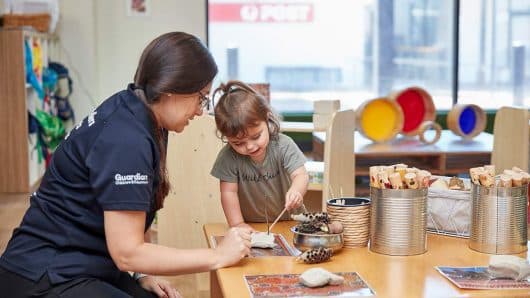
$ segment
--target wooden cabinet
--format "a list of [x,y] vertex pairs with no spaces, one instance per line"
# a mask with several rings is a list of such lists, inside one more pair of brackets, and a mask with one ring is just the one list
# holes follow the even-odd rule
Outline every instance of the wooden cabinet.
[[43,65],[47,65],[47,54],[49,35],[19,29],[0,30],[0,193],[5,192],[13,193],[18,192],[29,192],[31,188],[43,175],[45,166],[43,160],[39,160],[36,148],[37,134],[28,134],[28,110],[34,111],[39,102],[36,92],[26,82],[24,40],[40,42],[43,60]]

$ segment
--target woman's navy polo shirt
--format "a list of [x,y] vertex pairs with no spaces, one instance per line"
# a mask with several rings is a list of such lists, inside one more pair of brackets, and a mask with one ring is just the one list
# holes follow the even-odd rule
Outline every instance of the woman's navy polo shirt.
[[62,282],[79,277],[93,277],[114,282],[118,277],[119,271],[110,256],[105,239],[103,210],[135,210],[147,212],[146,229],[152,222],[154,215],[154,190],[158,183],[159,155],[157,142],[154,138],[152,131],[153,124],[146,105],[136,96],[130,85],[128,90],[121,91],[110,97],[74,128],[57,149],[37,191],[31,196],[30,205],[19,227],[15,230],[6,250],[0,259],[0,266],[34,281],[39,280],[46,272],[53,284]]

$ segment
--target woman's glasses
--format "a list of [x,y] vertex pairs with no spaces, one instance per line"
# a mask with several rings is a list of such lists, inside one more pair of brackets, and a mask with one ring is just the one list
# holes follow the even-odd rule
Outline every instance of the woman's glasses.
[[203,94],[200,90],[198,93],[199,94],[200,104],[201,109],[205,109],[209,110],[210,101],[209,94],[208,96]]

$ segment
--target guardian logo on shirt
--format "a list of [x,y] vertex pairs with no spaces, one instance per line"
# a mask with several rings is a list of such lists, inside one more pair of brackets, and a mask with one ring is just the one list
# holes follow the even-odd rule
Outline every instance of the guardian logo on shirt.
[[130,175],[124,175],[117,173],[115,176],[115,185],[120,185],[141,184],[148,184],[148,175],[144,175],[140,173],[138,173]]

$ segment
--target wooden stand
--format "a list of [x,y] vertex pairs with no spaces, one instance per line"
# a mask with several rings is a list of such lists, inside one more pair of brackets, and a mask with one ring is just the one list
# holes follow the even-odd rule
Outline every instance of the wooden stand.
[[[226,222],[220,199],[219,180],[209,174],[218,153],[224,144],[215,134],[215,121],[212,115],[198,117],[180,134],[170,133],[167,154],[167,166],[172,189],[165,200],[164,207],[158,213],[158,243],[163,245],[181,249],[206,248],[207,244],[202,235],[202,228],[204,224],[211,221],[220,222]],[[209,286],[208,273],[192,274],[191,282],[196,285],[198,291],[207,291]]]
[[[306,206],[311,211],[315,211],[326,210],[327,200],[334,196],[343,195],[353,196],[355,193],[355,157],[352,153],[354,144],[355,118],[355,110],[346,110],[337,112],[332,115],[329,127],[322,134],[327,135],[328,141],[325,145],[327,154],[324,155],[322,150],[321,160],[323,160],[324,166],[323,181],[322,186],[316,185],[310,185],[309,190],[304,199]],[[315,126],[311,123],[281,122],[281,128],[283,132],[312,132],[316,131]],[[323,148],[325,144],[321,144]]]

